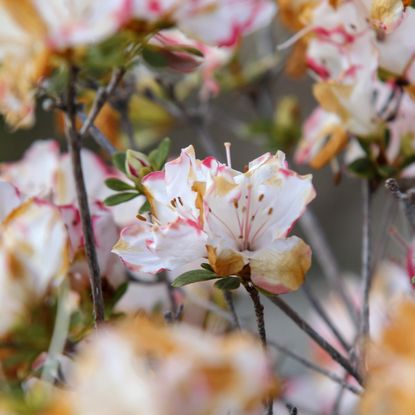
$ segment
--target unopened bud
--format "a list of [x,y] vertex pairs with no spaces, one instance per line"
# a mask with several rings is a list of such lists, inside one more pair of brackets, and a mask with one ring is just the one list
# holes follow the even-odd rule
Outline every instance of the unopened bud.
[[143,153],[131,150],[127,150],[126,155],[126,172],[128,177],[135,182],[139,181],[147,174],[151,171],[151,167],[150,162],[147,156]]

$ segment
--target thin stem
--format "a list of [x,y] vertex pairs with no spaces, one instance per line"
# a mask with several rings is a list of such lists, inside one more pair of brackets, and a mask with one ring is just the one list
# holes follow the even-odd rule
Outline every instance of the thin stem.
[[57,375],[59,363],[58,356],[63,352],[68,334],[70,322],[71,313],[68,296],[69,296],[69,285],[67,280],[64,280],[61,285],[58,300],[58,302],[54,328],[51,341],[48,352],[48,357],[42,371],[41,379],[52,384]]
[[289,357],[298,362],[304,366],[312,370],[325,376],[355,394],[360,394],[361,390],[357,387],[346,382],[343,378],[328,370],[315,364],[315,363],[308,360],[299,355],[288,348],[280,344],[273,340],[269,340],[268,344],[272,347],[285,354]]
[[224,292],[224,296],[233,319],[233,323],[235,327],[239,330],[241,330],[241,327],[239,319],[237,314],[236,311],[234,303],[232,291],[226,290]]
[[112,76],[110,81],[106,87],[100,87],[97,92],[96,96],[91,109],[79,133],[82,139],[88,133],[90,128],[94,123],[102,108],[105,104],[120,82],[125,73],[125,68],[118,68],[113,71]]
[[385,186],[401,204],[408,220],[412,228],[413,233],[415,230],[415,198],[413,192],[407,191],[409,192],[402,192],[396,180],[391,178],[386,180]]
[[249,283],[244,283],[244,286],[250,297],[253,303],[255,311],[257,326],[258,333],[262,343],[265,348],[267,346],[267,342],[265,325],[264,316],[264,308],[260,300],[259,294],[257,289],[253,285]]
[[352,347],[350,345],[339,331],[330,318],[326,311],[323,307],[310,288],[306,282],[303,286],[303,291],[307,299],[315,310],[323,320],[331,331],[341,344],[347,351]]
[[[267,346],[267,339],[265,326],[264,315],[264,308],[260,300],[259,294],[257,289],[249,282],[244,281],[243,284],[251,299],[253,303],[255,311],[257,326],[258,333],[262,343],[265,350]],[[273,415],[273,398],[269,398],[265,404],[266,412],[267,415]]]
[[370,310],[369,299],[372,282],[371,261],[372,248],[371,239],[371,200],[372,192],[370,186],[370,182],[367,180],[362,183],[362,205],[363,209],[362,214],[363,218],[362,229],[362,269],[361,271],[363,287],[363,292],[361,316],[361,323],[359,333],[359,339],[364,340],[369,336],[370,330],[370,324],[369,320],[370,316]]
[[318,344],[321,348],[327,352],[332,359],[338,363],[349,373],[361,384],[362,380],[360,375],[357,370],[353,367],[346,357],[344,356],[321,336],[306,322],[286,303],[278,296],[268,296],[269,300],[278,307],[303,331]]
[[317,220],[317,219],[310,209],[307,209],[304,213],[299,222],[302,229],[306,235],[308,240],[319,263],[325,278],[344,303],[354,323],[357,325],[358,319],[356,308],[346,293],[346,290],[340,277],[338,267],[334,256],[320,225]]
[[[112,144],[104,135],[95,125],[91,125],[88,131],[91,136],[97,144],[111,156],[117,152],[117,150]],[[84,112],[78,110],[77,113],[78,118],[84,123],[86,122],[87,116]]]
[[[345,388],[343,384],[339,389],[333,406],[332,415],[340,415],[341,404],[344,396],[346,388]],[[347,374],[345,374],[344,378],[348,377],[347,376]]]
[[170,309],[171,317],[172,321],[176,320],[178,316],[179,309],[175,296],[175,290],[171,284],[169,279],[167,273],[163,271],[163,272],[159,273],[159,280],[165,285],[170,305]]
[[76,129],[76,86],[77,68],[71,67],[67,93],[67,110],[65,119],[66,125],[66,137],[71,158],[72,168],[81,220],[86,254],[89,270],[93,304],[95,325],[104,320],[104,305],[100,273],[95,246],[93,228],[88,202],[88,198],[85,183],[81,157],[81,137]]

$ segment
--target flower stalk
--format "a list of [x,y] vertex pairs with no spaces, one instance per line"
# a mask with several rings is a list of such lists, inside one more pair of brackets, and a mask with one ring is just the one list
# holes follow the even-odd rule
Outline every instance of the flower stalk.
[[86,256],[89,270],[94,314],[94,321],[96,326],[104,320],[104,304],[100,272],[95,245],[92,223],[88,201],[88,197],[85,183],[81,157],[82,137],[76,128],[76,86],[77,68],[71,66],[67,92],[67,108],[65,120],[66,128],[66,137],[71,159],[72,168],[80,214],[85,246]]

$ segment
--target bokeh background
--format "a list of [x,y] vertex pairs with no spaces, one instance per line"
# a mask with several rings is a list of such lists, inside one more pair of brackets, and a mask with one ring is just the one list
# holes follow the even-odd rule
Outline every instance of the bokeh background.
[[[211,101],[206,126],[206,130],[213,139],[217,151],[225,161],[223,142],[228,141],[232,142],[232,160],[234,168],[241,169],[250,161],[269,149],[269,142],[257,135],[246,133],[246,126],[257,119],[259,109],[272,115],[281,100],[288,95],[296,98],[299,104],[300,119],[304,120],[316,105],[311,92],[311,81],[306,75],[300,79],[293,80],[285,74],[282,62],[259,82],[264,82],[268,93],[265,101],[255,97],[255,86],[248,91],[244,90],[225,91]],[[342,171],[340,183],[335,184],[333,173],[329,166],[319,171],[311,171],[309,167],[295,165],[292,161],[292,150],[288,155],[291,167],[304,174],[313,173],[317,196],[310,206],[319,221],[338,262],[342,278],[358,280],[360,271],[362,218],[361,211],[361,181]],[[13,132],[1,121],[0,126],[0,162],[18,160],[34,140],[53,138],[59,140],[65,150],[65,143],[56,126],[56,120],[53,114],[43,111],[39,105],[36,124],[32,129]],[[396,249],[393,241],[387,235],[388,228],[393,224],[399,227],[402,220],[397,204],[384,189],[380,189],[375,197],[373,204],[373,235],[376,257],[383,257],[385,251],[393,254]],[[283,339],[285,344],[295,344],[297,351],[307,352],[309,341],[296,327],[271,304],[266,303],[266,323],[272,337],[278,339],[279,333],[284,333]],[[194,143],[199,159],[207,155],[195,128],[185,122],[176,122],[169,133],[173,143],[172,156],[178,153],[181,148]],[[322,302],[329,294],[315,257],[308,278],[314,291]],[[254,314],[249,299],[242,295],[237,298],[238,312],[244,324],[254,326]],[[305,317],[309,311],[309,305],[301,291],[286,296],[287,300]],[[244,46],[245,60],[262,53],[257,39],[250,37]],[[277,39],[287,39],[288,34],[274,27],[273,36]],[[307,240],[298,224],[293,232]],[[186,101],[187,108],[192,108],[194,97],[190,96]],[[85,146],[95,149],[93,141],[89,139]],[[297,370],[295,364],[291,363],[288,371]]]

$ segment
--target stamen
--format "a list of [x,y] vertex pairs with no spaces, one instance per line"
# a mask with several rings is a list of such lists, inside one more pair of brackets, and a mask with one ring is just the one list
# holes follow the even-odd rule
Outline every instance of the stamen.
[[264,194],[261,194],[258,199],[260,203],[264,198]]
[[271,206],[268,211],[268,215],[271,215],[273,211],[273,209]]
[[229,168],[232,168],[231,154],[230,149],[231,147],[231,143],[229,142],[225,142],[224,144],[226,152],[226,154],[227,164]]

